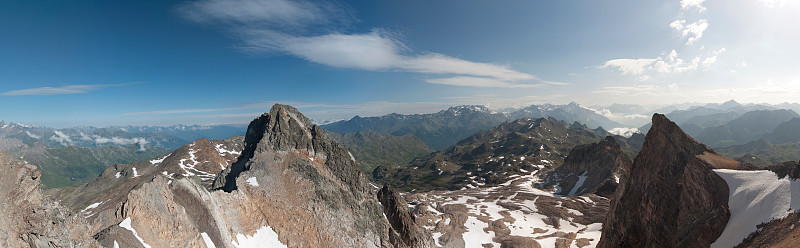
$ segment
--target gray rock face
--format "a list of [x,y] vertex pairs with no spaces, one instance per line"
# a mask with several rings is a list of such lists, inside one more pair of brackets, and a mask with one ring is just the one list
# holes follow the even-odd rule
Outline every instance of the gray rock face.
[[9,156],[0,151],[0,208],[3,212],[0,216],[0,247],[98,247],[97,243],[88,235],[89,229],[85,221],[80,217],[68,214],[67,210],[43,196],[40,181],[41,173],[35,166],[20,162],[16,162]]

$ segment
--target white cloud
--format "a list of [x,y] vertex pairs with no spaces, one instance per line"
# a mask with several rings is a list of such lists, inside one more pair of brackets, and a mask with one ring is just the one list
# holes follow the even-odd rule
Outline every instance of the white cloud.
[[702,61],[702,64],[704,68],[704,70],[708,70],[717,60],[717,56],[713,56],[707,58]]
[[[141,138],[137,137],[132,138],[110,137],[112,138],[103,137],[96,135],[92,135],[96,144],[101,144],[110,143],[118,145],[130,145],[135,144],[139,147],[139,151],[145,151],[146,149],[145,145],[150,144],[145,138]],[[83,135],[81,139],[85,138]]]
[[696,70],[698,67],[701,58],[697,57],[693,58],[689,63],[680,58],[675,50],[673,50],[665,57],[667,58],[658,57],[652,67],[654,71],[662,73],[678,73]]
[[26,134],[27,135],[32,138],[36,139],[40,139],[42,137],[38,135],[36,135],[26,130],[25,132]]
[[758,0],[763,6],[771,8],[777,7],[779,8],[783,8],[786,4],[791,2],[791,0]]
[[[607,61],[601,66],[598,68],[616,68],[623,75],[642,75],[649,72],[662,73],[679,73],[697,70],[701,60],[700,57],[696,57],[688,61],[680,58],[675,50],[668,52],[654,59],[641,58],[639,59],[616,59]],[[637,78],[641,81],[645,81],[651,78],[648,74]]]
[[683,9],[697,8],[698,12],[702,12],[706,10],[706,9],[707,8],[702,5],[705,0],[681,0],[680,2],[682,10]]
[[71,140],[69,136],[59,131],[54,131],[55,134],[49,138],[52,140],[59,142],[61,145],[65,146],[69,146],[73,145],[73,141]]
[[677,20],[672,22],[669,26],[677,31],[679,31],[683,37],[689,36],[689,38],[685,44],[690,45],[702,38],[704,32],[708,27],[709,23],[705,18],[696,22],[686,24],[686,20]]
[[613,59],[605,62],[600,68],[607,68],[614,67],[618,69],[623,75],[636,75],[643,74],[651,65],[657,61],[657,59]]
[[638,133],[640,133],[641,132],[637,129],[639,128],[614,128],[612,129],[607,131],[608,133],[621,136],[628,138],[630,138],[633,134]]
[[11,95],[15,96],[20,95],[53,95],[74,94],[85,93],[99,89],[107,87],[125,86],[139,83],[130,83],[128,84],[106,84],[84,85],[68,85],[57,87],[44,87],[25,89],[8,91],[6,92],[0,93],[0,95]]
[[739,67],[747,67],[748,65],[747,61],[742,61],[738,64],[736,65]]
[[[204,0],[183,5],[179,10],[187,19],[199,22],[209,22],[220,23],[242,41],[241,50],[260,54],[281,53],[292,55],[314,63],[340,68],[376,71],[401,71],[425,74],[445,75],[445,78],[425,80],[431,83],[444,83],[449,85],[483,87],[514,87],[527,85],[520,81],[536,81],[549,85],[564,85],[564,83],[542,80],[532,75],[514,70],[506,66],[489,63],[474,62],[436,53],[412,51],[393,33],[385,30],[377,29],[367,33],[348,34],[339,32],[338,26],[334,24],[342,19],[352,19],[342,7],[305,1],[265,0]],[[473,83],[452,83],[454,78],[468,78]]]

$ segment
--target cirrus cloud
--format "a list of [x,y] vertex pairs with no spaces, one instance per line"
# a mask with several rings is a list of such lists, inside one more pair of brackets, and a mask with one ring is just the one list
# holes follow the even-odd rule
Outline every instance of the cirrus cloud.
[[[180,5],[179,11],[186,19],[201,23],[214,23],[231,33],[241,41],[241,51],[258,54],[280,53],[294,56],[315,63],[338,68],[377,71],[402,71],[437,76],[442,78],[425,79],[424,82],[460,86],[513,88],[528,85],[562,85],[566,83],[542,80],[533,75],[515,70],[508,66],[491,63],[477,62],[453,57],[438,53],[410,50],[396,34],[384,29],[375,29],[366,33],[343,33],[340,28],[353,19],[346,7],[309,1],[267,0],[202,0]],[[455,80],[467,80],[458,84]],[[533,80],[540,84],[531,84]]]
[[0,95],[14,96],[29,95],[56,95],[75,94],[86,93],[103,88],[111,87],[124,86],[135,84],[139,84],[138,81],[137,83],[117,84],[98,84],[76,85],[68,85],[56,87],[42,87],[25,89],[15,90],[0,93]]

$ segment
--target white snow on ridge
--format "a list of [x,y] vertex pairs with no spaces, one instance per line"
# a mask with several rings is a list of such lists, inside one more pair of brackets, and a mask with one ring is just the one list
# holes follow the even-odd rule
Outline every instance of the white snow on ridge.
[[115,175],[115,178],[117,178],[121,177],[121,172],[117,172]]
[[165,159],[171,155],[171,153],[159,158],[158,158],[148,161],[152,164],[156,166],[160,165]]
[[751,233],[756,231],[759,224],[786,217],[793,210],[798,210],[800,206],[800,181],[792,180],[788,178],[779,178],[773,171],[743,171],[723,169],[715,169],[714,172],[724,179],[730,188],[729,203],[728,203],[731,214],[730,218],[724,230],[716,242],[712,243],[711,247],[732,247],[738,244]]
[[136,168],[134,166],[132,169],[133,173],[133,177],[131,178],[135,178],[139,176]]
[[236,247],[287,247],[286,245],[280,242],[277,235],[271,227],[267,226],[264,226],[259,229],[251,236],[238,233],[236,235],[236,241],[232,241],[232,244]]
[[128,230],[132,232],[136,239],[146,248],[151,248],[151,246],[145,243],[143,239],[139,236],[137,232],[132,226],[130,217],[128,217],[119,224],[119,226]]
[[[194,167],[202,162],[197,161],[197,158],[195,154],[197,151],[191,148],[188,153],[189,153],[190,159],[182,159],[179,161],[179,165],[184,171],[183,176],[189,177],[190,176],[196,176],[201,177],[201,180],[209,180],[215,177],[215,175],[209,173],[198,169]],[[191,147],[194,143],[190,143]],[[192,161],[188,163],[187,161]]]

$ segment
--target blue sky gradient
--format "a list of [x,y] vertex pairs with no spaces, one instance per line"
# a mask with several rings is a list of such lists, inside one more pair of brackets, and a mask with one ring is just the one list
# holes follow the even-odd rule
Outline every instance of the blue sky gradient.
[[203,0],[195,1],[65,1],[43,2],[17,1],[0,3],[0,55],[0,105],[5,106],[0,120],[59,127],[86,125],[152,125],[245,123],[276,102],[292,104],[317,121],[393,113],[425,113],[460,104],[481,104],[497,109],[543,103],[563,104],[574,101],[586,106],[616,103],[635,103],[650,106],[687,102],[721,102],[732,98],[745,103],[795,102],[800,92],[800,28],[800,4],[796,1],[767,0],[579,1],[365,1],[329,2],[274,0]]

